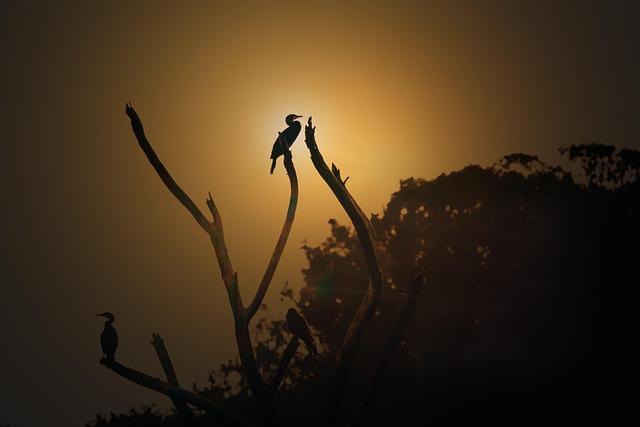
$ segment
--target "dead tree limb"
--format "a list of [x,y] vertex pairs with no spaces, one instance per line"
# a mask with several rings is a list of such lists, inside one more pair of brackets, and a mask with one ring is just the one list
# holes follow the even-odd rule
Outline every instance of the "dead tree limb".
[[419,294],[424,287],[425,279],[423,275],[419,275],[412,279],[410,288],[407,293],[407,299],[390,336],[384,348],[382,355],[374,372],[373,380],[368,393],[363,403],[357,412],[350,427],[359,427],[363,425],[368,414],[381,388],[385,374],[391,358],[401,339],[405,328],[409,321],[418,301]]
[[284,164],[288,175],[290,179],[291,190],[289,203],[285,220],[280,236],[277,242],[270,260],[259,286],[255,296],[248,308],[248,315],[250,320],[255,315],[263,301],[276,269],[288,238],[294,220],[298,198],[298,182],[296,172],[293,165],[291,153],[286,142],[281,135],[279,140],[284,152]]
[[156,171],[168,189],[193,216],[200,226],[206,231],[210,223],[195,204],[178,185],[173,179],[156,154],[147,139],[145,135],[141,120],[130,104],[126,104],[126,114],[130,117],[132,129],[138,141],[141,148]]
[[290,362],[294,356],[299,346],[299,340],[297,337],[293,336],[289,342],[282,355],[275,373],[268,385],[268,390],[271,395],[275,395],[277,392],[281,384],[287,369]]
[[294,219],[298,197],[298,187],[297,176],[287,144],[281,137],[280,142],[284,147],[284,162],[290,182],[291,194],[285,222],[265,274],[249,307],[245,308],[239,290],[237,272],[234,271],[225,241],[221,215],[210,193],[206,201],[213,219],[209,221],[175,181],[159,159],[145,135],[141,120],[131,105],[127,104],[126,113],[130,118],[133,131],[143,152],[167,188],[192,215],[201,227],[209,236],[213,246],[228,296],[234,318],[236,340],[244,374],[251,390],[259,405],[268,426],[280,426],[279,416],[271,395],[268,391],[264,380],[259,372],[249,332],[249,324],[263,301],[284,248]]
[[[167,381],[172,385],[179,388],[179,383],[172,363],[162,337],[158,334],[153,333],[151,343],[155,350],[166,376]],[[184,400],[171,397],[171,399],[178,415],[186,426],[195,426],[195,417]]]
[[127,367],[117,362],[103,358],[99,362],[106,367],[124,378],[141,386],[155,391],[177,400],[181,400],[205,411],[215,419],[224,425],[230,426],[247,427],[248,425],[222,407],[216,404],[206,397],[190,391],[185,390],[136,370]]
[[380,302],[382,291],[382,274],[379,264],[377,249],[377,240],[372,226],[368,218],[360,208],[345,186],[345,181],[341,180],[337,167],[333,166],[333,172],[326,164],[317,146],[315,139],[315,128],[310,117],[305,128],[305,142],[310,152],[312,161],[316,169],[325,182],[330,188],[351,220],[359,238],[368,266],[370,277],[369,286],[345,336],[332,382],[325,414],[325,426],[335,426],[339,415],[341,402],[346,390],[350,368],[366,330],[369,325]]

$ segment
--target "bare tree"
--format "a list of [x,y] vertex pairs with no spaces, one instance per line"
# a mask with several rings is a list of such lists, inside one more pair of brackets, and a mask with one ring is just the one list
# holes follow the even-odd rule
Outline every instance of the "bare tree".
[[[288,146],[281,135],[279,140],[284,152],[284,163],[290,182],[290,198],[285,220],[279,237],[268,265],[253,299],[247,306],[243,303],[238,286],[238,276],[232,265],[225,239],[221,215],[210,192],[206,202],[212,218],[208,219],[191,199],[174,180],[157,155],[146,137],[141,119],[129,103],[126,107],[126,114],[130,117],[132,129],[142,150],[160,178],[167,188],[191,214],[200,226],[208,235],[212,243],[233,314],[235,327],[235,336],[244,375],[260,409],[266,425],[271,426],[280,426],[280,418],[273,398],[283,378],[286,369],[297,348],[298,340],[293,338],[288,350],[284,352],[278,371],[269,382],[264,379],[259,371],[249,332],[249,325],[259,308],[266,294],[287,241],[295,215],[298,197],[298,184],[296,172]],[[185,413],[185,402],[204,410],[233,425],[240,425],[240,421],[217,405],[202,396],[179,388],[166,348],[154,339],[154,344],[170,383],[166,383],[112,361],[102,360],[103,364],[127,379],[171,397],[179,413]]]
[[[234,317],[236,343],[238,348],[243,373],[266,426],[279,426],[281,421],[274,399],[289,365],[299,346],[298,336],[291,338],[271,379],[264,379],[259,371],[249,331],[250,323],[257,312],[267,292],[289,235],[295,215],[298,197],[298,181],[291,154],[281,134],[278,138],[284,153],[284,163],[290,182],[290,199],[283,227],[268,265],[253,299],[247,306],[243,303],[238,286],[238,274],[233,268],[225,240],[222,218],[210,192],[206,201],[211,217],[207,218],[192,200],[174,180],[157,155],[145,135],[141,120],[131,105],[127,104],[126,113],[130,118],[132,128],[140,147],[166,187],[189,212],[211,240]],[[330,388],[324,419],[325,426],[337,425],[352,363],[375,312],[379,306],[382,292],[382,274],[378,257],[378,244],[371,222],[345,187],[348,177],[343,180],[339,169],[334,165],[329,169],[322,156],[315,140],[315,128],[310,117],[305,128],[305,141],[315,168],[330,188],[353,223],[365,256],[370,276],[369,285],[345,335]],[[203,395],[180,388],[176,374],[163,341],[159,335],[153,333],[153,345],[159,358],[168,382],[163,381],[127,367],[112,360],[102,359],[101,363],[124,378],[170,397],[179,415],[187,425],[193,424],[194,417],[187,404],[207,412],[215,419],[227,425],[240,426],[245,423]],[[399,339],[397,332],[390,339],[372,388],[356,419],[362,419],[376,392],[392,351]],[[408,319],[408,314],[397,323],[400,331]]]

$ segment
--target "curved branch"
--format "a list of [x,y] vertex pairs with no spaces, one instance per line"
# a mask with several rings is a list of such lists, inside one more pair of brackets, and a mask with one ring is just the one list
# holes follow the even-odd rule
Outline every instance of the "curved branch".
[[[362,339],[380,302],[382,291],[382,274],[379,263],[377,251],[377,240],[372,226],[369,220],[348,191],[342,180],[326,164],[317,146],[315,139],[315,128],[310,117],[305,128],[305,142],[310,152],[312,161],[317,171],[331,189],[351,220],[358,235],[368,267],[370,276],[369,286],[345,336],[332,382],[325,417],[325,425],[330,426],[336,425],[342,399],[346,389],[349,371]],[[334,164],[333,169],[338,170]]]
[[210,224],[210,223],[195,204],[175,181],[160,160],[147,139],[145,135],[143,126],[137,113],[130,104],[126,104],[125,110],[131,121],[131,126],[141,148],[149,161],[165,185],[169,190],[192,215],[201,227],[207,232]]
[[225,423],[230,426],[247,427],[247,424],[220,406],[203,396],[190,391],[185,390],[136,370],[127,367],[115,361],[111,361],[104,358],[99,362],[106,367],[124,378],[141,386],[155,391],[174,399],[182,400],[196,407],[205,411],[219,421]]
[[374,372],[374,377],[368,393],[363,403],[359,409],[350,427],[358,427],[362,425],[378,394],[382,385],[385,373],[391,358],[401,339],[404,330],[409,321],[418,301],[418,296],[424,287],[425,279],[423,275],[419,275],[412,279],[411,287],[407,293],[407,299],[393,330],[384,348],[382,355]]
[[284,151],[284,163],[290,182],[290,197],[286,217],[281,232],[266,270],[260,283],[255,296],[247,310],[248,319],[251,320],[258,310],[268,289],[286,244],[294,219],[296,211],[298,198],[298,182],[295,168],[292,161],[291,151],[281,135],[279,139]]

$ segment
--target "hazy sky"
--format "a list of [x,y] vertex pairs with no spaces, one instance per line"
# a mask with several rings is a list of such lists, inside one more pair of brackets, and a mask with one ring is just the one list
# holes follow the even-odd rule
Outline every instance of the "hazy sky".
[[[380,212],[401,178],[412,176],[431,178],[475,162],[486,166],[510,152],[530,152],[555,162],[557,146],[570,143],[597,141],[640,148],[639,13],[621,2],[369,2],[219,2],[160,4],[156,2],[0,2],[0,187],[4,201],[0,211],[0,314],[0,374],[3,392],[0,401],[0,422],[18,426],[79,426],[99,412],[122,411],[139,402],[167,403],[165,398],[121,379],[99,365],[99,336],[103,321],[93,315],[108,309],[116,314],[120,340],[118,356],[124,363],[161,377],[161,369],[149,343],[151,330],[163,334],[182,383],[204,382],[208,371],[236,353],[230,312],[209,239],[160,182],[137,145],[123,109],[129,99],[142,117],[148,137],[175,178],[203,209],[207,190],[212,192],[224,218],[226,238],[246,301],[255,289],[278,236],[288,200],[288,181],[280,164],[274,176],[269,176],[269,151],[286,114],[314,115],[317,139],[326,161],[335,161],[349,178],[349,187],[366,212]],[[316,245],[329,233],[328,218],[347,219],[313,168],[301,138],[292,148],[301,188],[297,219],[267,300],[280,316],[277,293],[287,279],[296,290],[302,282],[303,240]]]

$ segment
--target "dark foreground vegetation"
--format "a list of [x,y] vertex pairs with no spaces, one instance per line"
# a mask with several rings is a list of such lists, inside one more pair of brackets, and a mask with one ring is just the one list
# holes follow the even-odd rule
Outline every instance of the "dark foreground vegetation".
[[[384,377],[382,387],[363,425],[499,425],[615,423],[626,418],[634,406],[632,389],[638,359],[635,311],[640,257],[640,152],[591,143],[561,150],[567,161],[562,167],[545,165],[534,156],[510,154],[488,168],[474,166],[428,181],[412,178],[402,181],[381,215],[370,218],[379,241],[385,288],[382,301],[353,364],[349,390],[342,413],[355,413],[371,383],[372,373],[406,299],[403,289],[418,272],[428,279]],[[309,265],[303,270],[305,282],[299,294],[285,286],[281,295],[295,305],[316,333],[320,355],[311,357],[302,347],[293,360],[276,400],[283,423],[293,426],[320,425],[333,369],[344,335],[368,285],[369,277],[359,240],[351,228],[330,219],[330,235],[319,247],[304,246]],[[198,390],[253,425],[261,425],[242,372],[240,359],[221,365]],[[290,338],[283,319],[270,317],[266,309],[261,309],[252,331],[259,369],[267,378],[273,373]],[[99,416],[88,426],[181,426],[177,416],[148,407],[117,415]],[[195,425],[218,425],[200,413]]]

